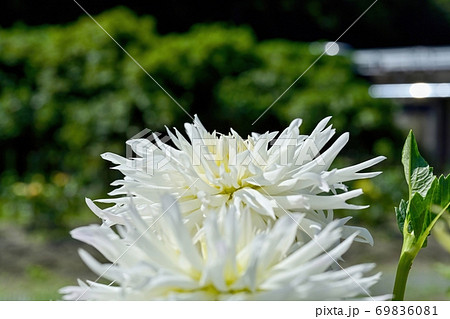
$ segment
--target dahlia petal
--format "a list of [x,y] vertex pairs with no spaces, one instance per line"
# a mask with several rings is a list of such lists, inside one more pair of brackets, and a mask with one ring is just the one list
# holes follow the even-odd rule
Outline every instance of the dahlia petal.
[[272,201],[267,198],[259,192],[253,189],[249,188],[244,188],[246,189],[241,189],[235,192],[235,198],[242,199],[245,203],[258,212],[263,215],[268,216],[275,219],[275,215],[273,210]]
[[344,182],[352,180],[362,179],[375,177],[382,172],[358,173],[358,172],[365,169],[377,164],[386,159],[386,156],[379,156],[377,157],[359,164],[355,165],[345,168],[336,170],[336,173],[328,181],[331,185],[340,182]]
[[170,208],[175,204],[173,198],[166,195],[162,197],[162,203],[163,211],[167,212],[165,220],[168,221],[168,229],[175,235],[176,243],[182,253],[186,256],[190,263],[196,270],[200,270],[202,267],[202,263],[201,258],[197,250],[193,247],[192,239],[186,228],[184,227],[180,212],[177,206],[172,209]]

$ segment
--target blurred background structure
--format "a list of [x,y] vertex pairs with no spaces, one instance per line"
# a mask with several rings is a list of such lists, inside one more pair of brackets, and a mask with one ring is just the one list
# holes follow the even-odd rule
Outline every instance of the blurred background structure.
[[450,163],[450,132],[448,128],[450,121],[450,46],[430,47],[417,46],[391,49],[367,49],[354,52],[353,59],[359,73],[369,78],[374,84],[369,89],[370,95],[375,98],[397,99],[403,108],[395,118],[398,125],[406,129],[411,127],[421,139],[423,147],[435,162],[439,169],[445,169],[446,164]]
[[[331,114],[338,133],[351,132],[350,142],[336,163],[336,168],[384,154],[389,159],[378,167],[385,173],[373,180],[356,182],[351,187],[364,189],[366,195],[359,201],[372,204],[367,211],[340,213],[354,216],[353,223],[363,225],[373,231],[376,243],[375,251],[359,245],[349,261],[377,262],[387,276],[377,293],[389,293],[392,273],[401,245],[393,211],[406,191],[400,160],[402,143],[409,129],[414,129],[424,156],[439,173],[448,172],[450,167],[450,133],[448,128],[450,101],[450,2],[446,0],[417,0],[376,3],[335,45],[331,45],[373,1],[282,0],[159,2],[126,1],[99,1],[91,2],[80,0],[80,4],[191,114],[197,114],[208,129],[227,133],[230,127],[243,134],[281,129],[297,116],[303,118],[302,132],[309,134],[320,119]],[[165,125],[180,128],[191,119],[72,1],[44,1],[13,0],[0,3],[0,238],[0,299],[39,299],[58,298],[57,288],[74,282],[75,278],[88,272],[76,255],[76,248],[82,245],[69,239],[68,231],[74,227],[98,221],[84,204],[84,197],[103,198],[113,189],[107,185],[120,176],[100,158],[100,154],[109,151],[125,155],[125,141],[144,128],[162,132]],[[445,299],[448,285],[450,254],[430,239],[430,245],[416,263],[422,277],[410,281],[416,287],[408,298],[425,299]],[[255,125],[251,125],[279,95],[323,53],[326,47],[327,52]],[[448,232],[448,225],[441,224],[442,233]]]

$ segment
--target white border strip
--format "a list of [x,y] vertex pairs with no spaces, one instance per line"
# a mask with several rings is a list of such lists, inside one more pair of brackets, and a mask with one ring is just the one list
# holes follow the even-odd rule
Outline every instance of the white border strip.
[[[314,301],[308,302],[204,302],[195,302],[49,302],[1,302],[3,318],[36,318],[55,319],[106,318],[110,319],[139,318],[145,317],[154,318],[184,318],[206,319],[255,318],[261,319],[288,318],[300,318],[304,319],[317,318],[419,318],[445,319],[450,318],[450,302],[421,301],[407,302],[336,301],[324,302]],[[425,315],[425,309],[430,311],[430,315]],[[404,308],[405,314],[400,316]]]

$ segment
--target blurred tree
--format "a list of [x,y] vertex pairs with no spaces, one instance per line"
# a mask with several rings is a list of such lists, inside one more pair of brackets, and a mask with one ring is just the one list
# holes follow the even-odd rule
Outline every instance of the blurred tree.
[[[57,228],[70,226],[86,213],[82,197],[105,197],[105,181],[113,181],[117,176],[98,156],[107,151],[125,154],[125,140],[147,127],[153,130],[162,130],[164,125],[181,127],[189,118],[104,32],[86,16],[75,23],[65,26],[17,27],[0,30],[0,145],[3,155],[0,159],[0,216],[21,221],[35,228]],[[345,56],[325,56],[272,108],[254,126],[250,125],[321,53],[311,53],[308,44],[277,40],[257,42],[250,28],[228,26],[220,24],[194,26],[188,33],[157,36],[154,19],[147,16],[138,17],[128,9],[118,8],[95,17],[113,37],[192,114],[198,113],[208,129],[228,132],[230,126],[242,133],[278,129],[297,117],[303,117],[302,132],[308,133],[322,117],[334,115],[332,122],[340,132],[351,131],[352,137],[348,150],[353,162],[380,154],[389,156],[396,162],[401,143],[392,121],[393,107],[389,102],[371,99],[367,92],[368,84],[353,74],[350,59]],[[378,220],[398,200],[396,188],[388,182],[382,190],[370,181],[361,185],[378,204],[371,216]],[[385,189],[394,190],[386,196]],[[395,180],[395,173],[389,181]]]

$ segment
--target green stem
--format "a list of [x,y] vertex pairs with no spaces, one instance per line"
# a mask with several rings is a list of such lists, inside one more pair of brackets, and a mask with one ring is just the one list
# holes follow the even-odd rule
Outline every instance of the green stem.
[[394,287],[393,294],[394,295],[392,300],[397,301],[403,301],[408,277],[413,261],[415,256],[409,252],[405,251],[402,251],[399,261],[397,269]]
[[403,301],[408,277],[411,268],[414,260],[423,245],[431,230],[437,221],[448,208],[450,204],[449,202],[437,215],[430,224],[423,232],[419,238],[416,238],[414,233],[408,233],[409,223],[409,219],[405,220],[403,231],[404,236],[402,249],[398,264],[397,269],[393,292],[393,301]]

